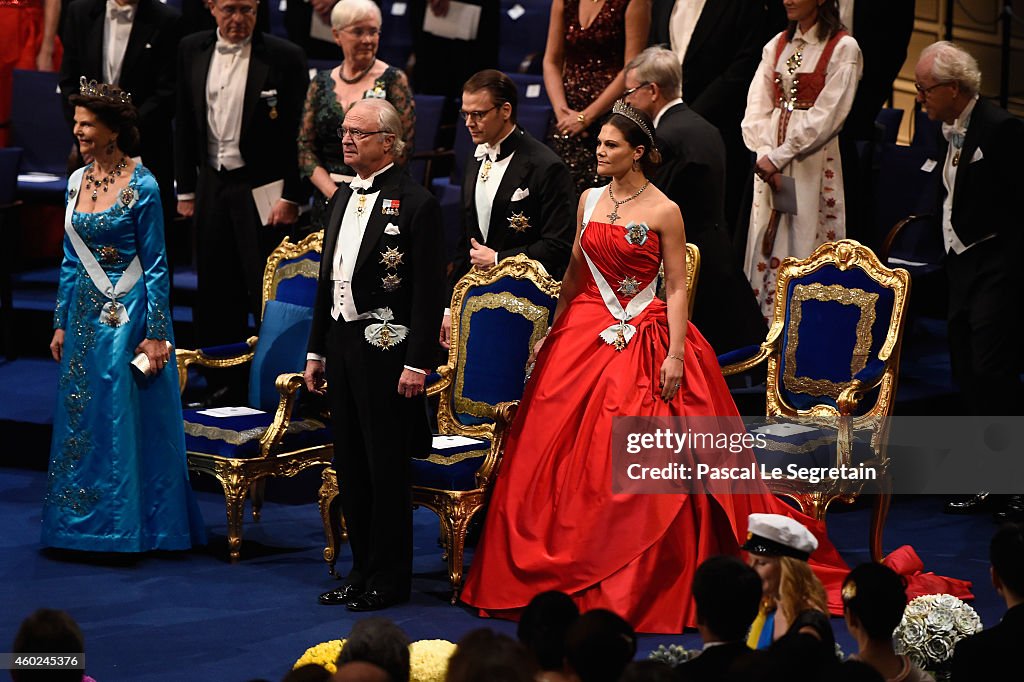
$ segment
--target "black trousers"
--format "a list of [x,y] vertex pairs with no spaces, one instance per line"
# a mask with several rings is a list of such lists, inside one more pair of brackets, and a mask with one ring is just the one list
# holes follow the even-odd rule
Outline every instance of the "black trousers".
[[949,284],[948,337],[953,375],[960,387],[968,415],[1024,415],[1024,391],[1020,380],[1021,304],[1018,285],[1020,267],[1012,261],[1020,256],[1018,251],[1009,247],[1002,237],[998,236],[975,245],[960,255],[948,253],[945,263]]
[[430,442],[424,397],[404,398],[397,390],[405,355],[403,345],[387,350],[375,348],[365,340],[364,331],[373,320],[349,322],[334,321],[328,334],[326,369],[335,440],[334,466],[337,471],[342,510],[346,521],[353,561],[347,583],[379,591],[388,598],[402,600],[408,597],[411,585],[412,559],[411,456],[425,454]]
[[206,166],[199,173],[196,202],[198,299],[195,308],[196,339],[201,347],[244,341],[251,334],[248,319],[251,312],[258,330],[262,303],[262,281],[267,257],[285,234],[283,230],[262,226],[252,195],[252,188],[244,168],[233,171],[218,171]]

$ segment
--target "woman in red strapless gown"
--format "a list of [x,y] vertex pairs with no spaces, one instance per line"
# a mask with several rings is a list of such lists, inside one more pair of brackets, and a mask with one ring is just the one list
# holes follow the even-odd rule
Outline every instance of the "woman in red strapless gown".
[[[514,618],[539,591],[560,590],[572,596],[582,610],[601,607],[618,612],[640,632],[677,633],[696,622],[689,589],[696,566],[715,554],[739,554],[751,511],[790,514],[816,533],[820,546],[813,559],[826,586],[837,588],[848,569],[819,526],[765,490],[755,495],[697,494],[612,494],[611,429],[615,416],[729,416],[738,414],[712,349],[686,317],[685,238],[679,208],[645,179],[655,161],[648,117],[619,103],[600,133],[597,153],[599,173],[612,178],[611,186],[592,189],[581,198],[578,234],[551,331],[543,343],[511,433],[486,518],[483,534],[461,598],[485,615]],[[667,303],[653,296],[654,285],[661,260],[665,260]],[[612,343],[620,330],[628,341],[620,351]]]

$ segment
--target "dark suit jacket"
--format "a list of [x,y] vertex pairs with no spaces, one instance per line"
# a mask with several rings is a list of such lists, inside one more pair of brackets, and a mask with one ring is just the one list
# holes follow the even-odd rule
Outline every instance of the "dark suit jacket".
[[720,682],[727,679],[730,668],[735,662],[744,660],[752,656],[753,651],[742,642],[730,642],[713,646],[704,650],[695,658],[681,664],[674,669],[675,679],[679,682]]
[[[138,109],[141,150],[124,150],[141,153],[144,162],[164,183],[171,180],[173,157],[168,141],[171,137],[175,95],[175,59],[181,35],[180,15],[176,10],[156,0],[139,0],[125,52],[119,86],[131,93],[133,102]],[[60,75],[60,85],[68,121],[73,122],[73,109],[67,102],[68,96],[79,93],[79,76],[103,82],[105,14],[106,0],[76,0],[70,4],[63,38],[64,52]]]
[[[299,178],[296,143],[301,113],[309,81],[305,57],[299,48],[284,40],[257,32],[252,35],[252,47],[244,95],[240,148],[251,185],[256,186],[284,179],[283,198],[300,203],[304,197],[304,189]],[[178,54],[178,89],[175,146],[175,166],[178,194],[195,192],[199,167],[208,164],[206,82],[216,40],[215,30],[188,35],[181,42]],[[275,97],[277,102],[273,107],[270,100]],[[266,94],[276,90],[276,96]]]
[[[683,79],[683,98],[691,108],[717,127],[738,125],[745,109],[747,91],[760,60],[762,47],[770,37],[764,3],[757,0],[707,0],[696,25],[682,63]],[[670,46],[669,23],[675,0],[653,0],[649,43]]]
[[[440,207],[435,197],[410,177],[404,168],[396,165],[375,179],[375,186],[382,189],[371,209],[353,272],[351,287],[354,305],[360,313],[386,307],[394,313],[394,323],[410,327],[408,338],[392,350],[404,354],[403,364],[423,369],[434,367],[437,354],[437,321],[442,317],[445,293],[443,244]],[[339,187],[328,205],[330,219],[325,229],[320,274],[308,351],[326,356],[328,330],[333,321],[330,315],[332,304],[331,270],[342,217],[352,191],[345,183]],[[384,291],[381,278],[392,273],[381,262],[381,254],[388,248],[397,248],[404,258],[396,271],[402,282],[395,291]],[[385,200],[399,200],[398,215],[384,215],[382,208]],[[384,233],[389,223],[398,226],[399,234],[391,235]]]
[[1004,615],[1000,623],[961,641],[956,646],[952,661],[952,679],[956,682],[989,681],[994,680],[1013,679],[1019,675],[1019,648],[1024,639],[1024,603],[1008,610]]
[[[1024,192],[1024,174],[1019,166],[1024,155],[1024,122],[985,98],[979,98],[971,115],[955,178],[951,222],[958,237],[966,246],[993,232],[1002,235],[1008,248],[1019,247],[1021,235],[1019,209],[1019,201]],[[941,205],[947,193],[941,179],[942,167],[949,145],[943,140],[939,148],[938,165],[935,172],[939,185],[937,215],[942,216]]]
[[[456,282],[470,269],[469,254],[471,237],[497,251],[499,260],[521,253],[542,263],[552,277],[560,280],[567,266],[575,233],[575,190],[571,176],[563,161],[552,151],[518,126],[502,144],[503,151],[512,145],[515,150],[495,195],[486,243],[479,228],[475,199],[476,186],[482,162],[474,157],[467,161],[464,181],[462,185],[463,231],[454,261],[451,284]],[[523,232],[513,228],[512,214],[522,214],[529,224]],[[528,190],[528,196],[517,201],[511,199],[518,189]]]

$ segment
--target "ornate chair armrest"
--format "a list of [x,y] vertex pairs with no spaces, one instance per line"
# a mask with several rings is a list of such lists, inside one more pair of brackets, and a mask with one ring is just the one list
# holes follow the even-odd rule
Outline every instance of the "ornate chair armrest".
[[853,415],[860,400],[864,394],[880,385],[885,375],[886,365],[882,360],[873,359],[859,372],[855,376],[851,384],[840,393],[837,402],[841,415],[848,416]]
[[305,384],[303,374],[299,373],[281,373],[276,379],[275,386],[281,395],[275,415],[273,420],[264,433],[260,440],[261,453],[265,456],[269,455],[272,449],[281,441],[289,426],[293,410],[297,400],[298,392]]
[[175,349],[175,353],[179,378],[179,389],[183,393],[187,385],[188,373],[188,366],[193,365],[215,368],[220,368],[241,365],[251,361],[254,355],[254,349],[259,337],[253,336],[243,342],[232,344],[202,348],[193,350],[179,348]]
[[500,402],[495,406],[493,435],[489,451],[476,475],[478,485],[482,488],[486,487],[497,473],[511,426],[519,407],[519,401]]
[[899,234],[909,225],[915,222],[923,220],[935,220],[936,216],[926,213],[924,214],[914,214],[910,215],[896,223],[888,232],[879,251],[878,256],[883,263],[888,263],[893,245],[896,241]]
[[435,395],[451,385],[453,373],[453,368],[449,365],[442,365],[437,368],[436,371],[427,376],[426,381],[426,395],[431,396]]
[[771,345],[765,344],[748,346],[743,348],[727,352],[717,357],[719,361],[723,375],[728,376],[749,370],[770,357],[775,348]]

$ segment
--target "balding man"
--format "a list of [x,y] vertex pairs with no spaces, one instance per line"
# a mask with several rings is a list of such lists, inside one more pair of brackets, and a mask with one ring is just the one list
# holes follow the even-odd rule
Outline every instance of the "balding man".
[[345,163],[356,171],[357,177],[334,194],[330,202],[305,377],[308,390],[322,394],[326,377],[335,437],[335,459],[342,509],[347,526],[354,564],[344,586],[321,595],[321,604],[345,604],[352,611],[372,611],[408,600],[411,585],[412,525],[409,458],[427,455],[431,436],[426,417],[424,382],[436,354],[437,322],[444,310],[445,274],[440,208],[436,199],[393,161],[402,151],[403,130],[399,115],[386,100],[368,99],[357,102],[347,113],[340,131]]
[[687,241],[697,245],[701,253],[701,267],[694,306],[694,322],[714,348],[720,352],[760,343],[767,333],[767,327],[748,283],[734,258],[724,217],[726,152],[718,130],[681,100],[682,75],[678,57],[673,51],[652,46],[632,60],[625,68],[626,102],[650,115],[654,124],[656,143],[664,159],[653,180],[654,184],[679,206],[684,219]]

